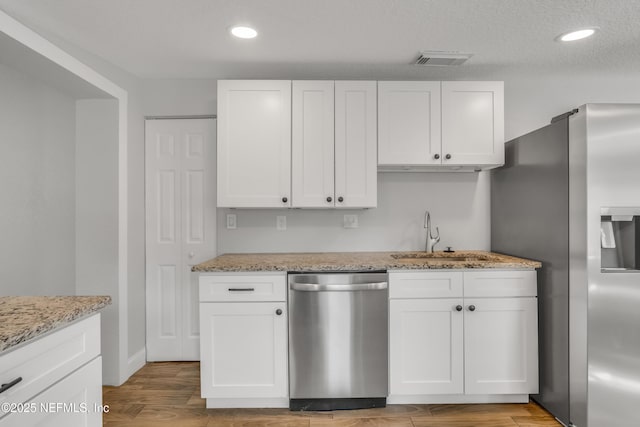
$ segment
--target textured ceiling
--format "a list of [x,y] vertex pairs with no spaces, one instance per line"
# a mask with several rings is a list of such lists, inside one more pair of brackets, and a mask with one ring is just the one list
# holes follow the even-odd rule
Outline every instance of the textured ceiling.
[[[640,0],[109,0],[0,0],[0,9],[44,35],[53,35],[97,55],[139,77],[196,78],[450,78],[500,78],[502,74],[517,70],[530,72],[581,71],[628,73],[640,73]],[[449,50],[475,53],[466,64],[455,68],[426,68],[410,65],[421,50]],[[595,25],[602,29],[594,38],[563,45],[553,40],[558,34],[571,29]],[[236,24],[250,24],[260,32],[255,40],[238,40],[229,35],[228,28]]]

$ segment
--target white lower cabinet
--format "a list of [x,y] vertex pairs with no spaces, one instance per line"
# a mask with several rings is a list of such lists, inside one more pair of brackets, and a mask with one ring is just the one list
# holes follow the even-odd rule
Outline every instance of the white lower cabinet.
[[[257,275],[245,274],[227,275],[202,275],[200,280],[201,380],[201,393],[209,408],[224,407],[288,407],[287,305],[285,301],[286,289],[286,275]],[[269,283],[271,292],[264,292],[264,283]]]
[[96,427],[102,425],[102,393],[101,372],[102,368],[101,357],[99,357],[76,371],[30,401],[23,404],[21,412],[11,414],[0,420],[0,427],[20,426],[25,427],[37,426],[46,427],[66,427],[70,426],[83,427]]
[[70,426],[96,427],[102,425],[102,359],[100,355],[100,315],[96,314],[62,328],[8,352],[0,355],[0,383],[8,383],[18,378],[22,378],[16,385],[0,394],[0,427],[29,426],[63,427]]
[[463,313],[455,311],[455,306],[461,302],[457,299],[401,299],[390,301],[390,394],[410,395],[415,394],[459,394],[464,392],[463,363]]
[[[535,296],[525,298],[479,298],[465,299],[464,345],[465,349],[465,394],[532,394],[538,392],[537,302]],[[476,310],[469,311],[472,305]]]
[[[421,281],[425,289],[422,295],[438,295],[442,293],[437,288],[449,273],[452,283],[458,280],[460,272],[394,272],[390,273],[390,403],[468,403],[528,401],[528,395],[538,393],[537,303],[535,271],[475,271],[462,273],[463,287],[456,287],[446,295],[450,298],[425,297],[413,298],[406,296],[415,294],[415,285]],[[497,289],[501,289],[502,294],[497,294]]]

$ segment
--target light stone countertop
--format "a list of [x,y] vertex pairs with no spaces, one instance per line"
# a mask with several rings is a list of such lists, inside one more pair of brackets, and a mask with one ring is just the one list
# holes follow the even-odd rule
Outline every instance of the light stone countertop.
[[483,251],[466,251],[436,252],[430,254],[423,252],[337,252],[315,253],[273,253],[225,254],[213,259],[194,266],[191,271],[198,272],[243,272],[266,271],[365,271],[388,270],[433,269],[533,269],[542,267],[540,262],[501,254]]
[[111,296],[8,296],[0,298],[0,353],[55,329],[66,325],[78,319],[93,313],[111,304]]

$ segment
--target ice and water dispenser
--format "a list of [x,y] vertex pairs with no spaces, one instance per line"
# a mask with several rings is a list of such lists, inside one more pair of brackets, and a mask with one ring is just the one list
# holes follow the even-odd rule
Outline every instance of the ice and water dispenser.
[[601,272],[629,272],[635,270],[640,272],[640,207],[636,208],[610,208],[601,208]]

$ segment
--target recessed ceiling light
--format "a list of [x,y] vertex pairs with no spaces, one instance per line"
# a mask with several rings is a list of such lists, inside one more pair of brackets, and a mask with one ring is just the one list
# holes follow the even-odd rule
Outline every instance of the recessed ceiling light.
[[591,27],[589,28],[585,28],[564,33],[556,37],[556,40],[564,42],[580,40],[591,36],[597,32],[598,28],[596,27]]
[[258,32],[254,29],[250,27],[242,26],[236,26],[232,28],[231,29],[231,34],[235,36],[236,37],[244,39],[251,39],[256,37]]

